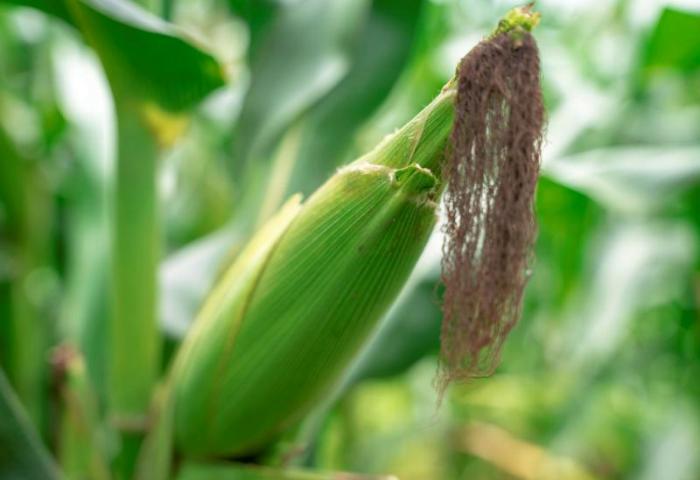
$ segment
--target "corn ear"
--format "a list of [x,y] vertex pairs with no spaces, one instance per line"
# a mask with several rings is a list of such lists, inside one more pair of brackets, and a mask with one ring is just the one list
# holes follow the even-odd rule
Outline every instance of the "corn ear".
[[180,452],[191,457],[244,455],[255,452],[300,418],[332,387],[394,300],[414,266],[435,223],[436,202],[442,189],[439,175],[452,122],[454,88],[450,85],[407,125],[381,143],[376,149],[336,173],[300,207],[294,198],[252,240],[206,302],[178,356],[172,380],[175,408],[175,445]]

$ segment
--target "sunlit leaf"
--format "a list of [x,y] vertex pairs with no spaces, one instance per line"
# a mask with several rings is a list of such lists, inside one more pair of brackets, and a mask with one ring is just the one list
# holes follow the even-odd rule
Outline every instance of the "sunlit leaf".
[[687,189],[700,182],[700,147],[694,146],[661,147],[657,146],[625,146],[592,150],[564,158],[554,159],[545,165],[545,174],[554,180],[579,191],[583,192],[607,206],[628,211],[638,211],[657,207]]
[[648,69],[665,68],[671,68],[683,71],[692,71],[700,68],[700,14],[668,7],[664,9],[660,18],[654,29],[644,51],[644,64]]
[[196,46],[185,33],[130,2],[123,0],[12,0],[16,3],[34,7],[55,15],[77,26],[91,45],[99,52],[113,87],[128,91],[129,96],[154,101],[167,110],[179,111],[191,107],[213,90],[224,83],[223,69],[212,56]]

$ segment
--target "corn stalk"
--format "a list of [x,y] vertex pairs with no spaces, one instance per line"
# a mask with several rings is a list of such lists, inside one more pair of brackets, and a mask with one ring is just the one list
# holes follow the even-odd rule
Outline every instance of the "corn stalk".
[[9,282],[5,285],[0,284],[0,297],[7,295],[7,310],[0,313],[0,361],[19,397],[27,408],[30,417],[40,432],[46,432],[47,363],[44,358],[49,339],[45,293],[40,282],[41,271],[50,261],[51,202],[45,180],[39,167],[34,161],[20,154],[9,136],[0,128],[0,203],[4,204],[8,233],[1,232],[0,240],[15,259],[11,266]]

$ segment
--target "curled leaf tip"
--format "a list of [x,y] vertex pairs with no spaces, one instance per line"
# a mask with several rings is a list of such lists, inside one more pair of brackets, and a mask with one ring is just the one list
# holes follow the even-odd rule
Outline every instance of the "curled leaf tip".
[[530,17],[506,17],[505,21],[524,25],[516,42],[507,29],[481,42],[460,62],[457,74],[457,92],[449,158],[443,172],[446,184],[445,201],[446,219],[441,280],[445,285],[441,339],[440,371],[437,384],[442,392],[451,381],[487,375],[495,369],[504,340],[520,316],[523,293],[527,281],[529,263],[536,233],[533,203],[539,168],[544,121],[538,49],[522,18],[537,19],[525,10]]

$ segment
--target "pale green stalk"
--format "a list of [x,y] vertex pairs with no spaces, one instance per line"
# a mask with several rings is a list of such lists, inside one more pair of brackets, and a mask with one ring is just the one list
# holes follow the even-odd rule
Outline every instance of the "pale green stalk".
[[136,110],[120,106],[117,110],[118,140],[113,212],[112,277],[112,319],[110,323],[109,402],[114,420],[125,430],[139,430],[144,428],[144,416],[150,402],[152,389],[158,377],[160,351],[156,319],[156,272],[160,249],[160,232],[158,216],[156,175],[157,171],[157,152],[153,140],[138,117]]
[[147,414],[151,400],[153,388],[159,376],[160,354],[160,335],[157,322],[157,268],[160,256],[160,228],[157,193],[157,150],[152,137],[146,130],[137,110],[122,105],[117,107],[118,147],[114,193],[112,244],[112,315],[109,323],[108,402],[111,423],[121,432],[122,445],[116,468],[122,475],[118,478],[129,478],[134,468],[135,460],[147,427]]
[[120,450],[115,462],[117,478],[131,478],[141,441],[147,428],[147,415],[154,386],[159,375],[161,342],[157,320],[157,267],[160,257],[160,225],[158,213],[157,180],[158,150],[153,132],[148,130],[147,103],[135,91],[136,86],[129,72],[124,71],[124,60],[103,35],[102,28],[112,27],[109,23],[101,24],[101,17],[96,17],[78,0],[70,0],[69,7],[81,30],[98,54],[110,84],[115,104],[117,135],[117,149],[113,190],[111,245],[111,315],[109,320],[107,353],[108,375],[107,403],[110,422],[120,433]]

